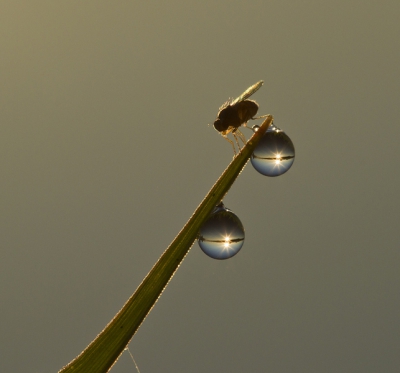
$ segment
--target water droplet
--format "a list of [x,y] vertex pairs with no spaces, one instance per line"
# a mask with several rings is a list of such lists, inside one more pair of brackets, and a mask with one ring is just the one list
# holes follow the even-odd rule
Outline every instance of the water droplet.
[[222,202],[218,205],[217,205],[209,217],[200,229],[198,239],[199,246],[205,254],[215,259],[227,259],[237,254],[243,245],[245,236],[243,225],[237,216],[230,210],[225,207]]
[[271,124],[266,132],[258,144],[251,157],[251,162],[254,168],[259,172],[264,175],[273,177],[281,175],[289,170],[294,161],[295,155],[295,151],[294,146],[290,138],[281,130],[272,124]]
[[252,129],[254,133],[258,131],[260,128],[260,126],[258,125],[254,125],[250,128]]

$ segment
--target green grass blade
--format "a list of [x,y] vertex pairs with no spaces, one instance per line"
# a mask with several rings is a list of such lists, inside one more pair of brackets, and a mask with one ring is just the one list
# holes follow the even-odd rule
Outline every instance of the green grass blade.
[[241,151],[233,160],[214,185],[188,221],[170,245],[162,255],[137,289],[122,308],[105,328],[89,345],[83,352],[62,369],[58,373],[104,373],[109,371],[133,336],[158,299],[196,239],[200,228],[217,204],[222,200],[241,171],[246,164],[258,142],[274,119],[269,114],[258,131],[254,134]]

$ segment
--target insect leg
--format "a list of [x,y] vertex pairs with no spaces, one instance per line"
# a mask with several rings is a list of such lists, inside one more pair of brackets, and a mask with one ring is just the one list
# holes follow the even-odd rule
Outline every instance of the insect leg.
[[238,147],[240,153],[241,148],[238,140],[238,136],[236,134],[237,131],[233,132],[232,133]]
[[265,114],[267,115],[264,115],[256,117],[250,118],[253,120],[264,118],[268,116],[270,114]]
[[[226,135],[221,133],[221,136],[225,139],[232,145],[235,156],[236,154],[236,150],[234,144]],[[240,150],[240,147],[239,148]]]
[[242,141],[244,144],[245,146],[246,142],[246,139],[243,133],[242,133],[238,128],[235,132]]

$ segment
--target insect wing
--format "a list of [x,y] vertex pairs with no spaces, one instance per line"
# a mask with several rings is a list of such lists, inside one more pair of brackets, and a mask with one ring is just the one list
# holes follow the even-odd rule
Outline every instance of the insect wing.
[[264,83],[263,81],[259,81],[250,87],[238,97],[230,103],[231,106],[235,105],[237,103],[245,100],[255,93],[263,84]]

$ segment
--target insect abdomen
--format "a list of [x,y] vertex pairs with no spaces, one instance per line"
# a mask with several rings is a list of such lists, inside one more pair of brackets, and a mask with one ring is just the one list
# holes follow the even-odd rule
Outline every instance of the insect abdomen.
[[247,122],[257,114],[258,108],[258,104],[254,101],[250,100],[246,100],[237,104],[237,114],[239,117],[241,124],[245,123]]

